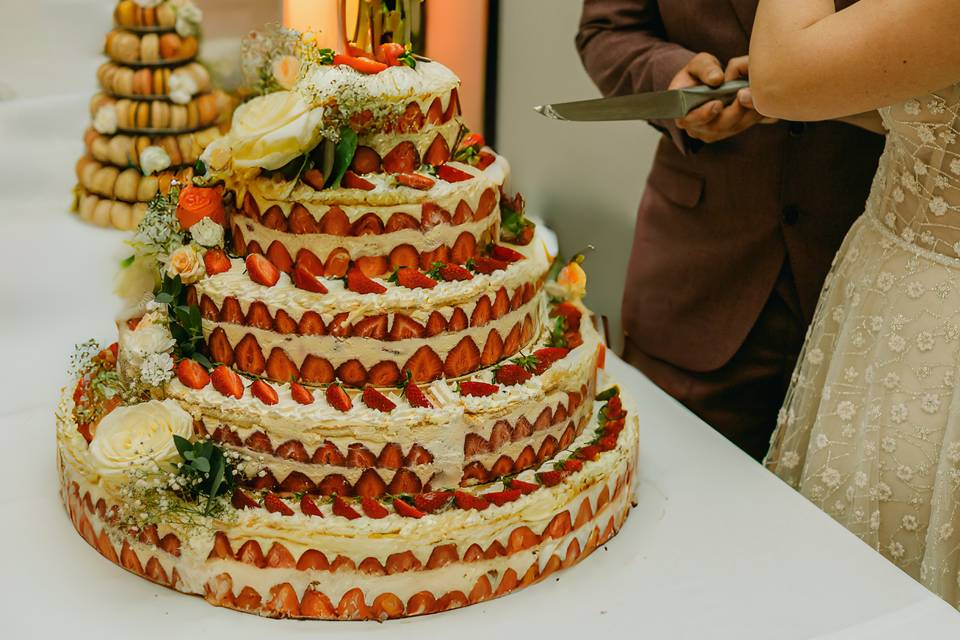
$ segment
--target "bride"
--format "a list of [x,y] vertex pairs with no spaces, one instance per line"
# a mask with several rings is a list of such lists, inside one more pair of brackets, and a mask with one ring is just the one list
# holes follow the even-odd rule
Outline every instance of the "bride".
[[760,0],[749,54],[753,102],[763,115],[792,120],[825,120],[878,109],[889,135],[865,212],[849,232],[826,283],[771,444],[766,465],[838,521],[954,606],[960,606],[960,223],[960,4],[955,0],[863,0],[837,13],[833,0]]

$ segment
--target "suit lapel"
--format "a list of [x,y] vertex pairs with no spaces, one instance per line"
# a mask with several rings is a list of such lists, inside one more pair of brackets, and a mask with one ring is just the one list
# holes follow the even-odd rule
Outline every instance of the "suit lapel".
[[749,42],[752,30],[758,3],[759,0],[729,0],[729,1],[740,24],[745,40]]

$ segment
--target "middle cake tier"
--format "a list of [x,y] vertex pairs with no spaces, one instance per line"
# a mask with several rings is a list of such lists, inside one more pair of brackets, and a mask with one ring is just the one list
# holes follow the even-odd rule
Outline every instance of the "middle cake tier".
[[190,300],[200,307],[204,340],[212,360],[250,374],[281,382],[294,381],[316,385],[339,381],[350,386],[394,386],[409,375],[416,382],[429,382],[441,377],[457,378],[516,354],[539,335],[545,297],[539,294],[551,263],[542,243],[538,239],[525,247],[513,247],[517,259],[509,263],[493,259],[484,264],[496,268],[484,273],[463,269],[465,280],[439,281],[431,288],[408,288],[386,279],[376,281],[385,289],[382,293],[359,293],[349,290],[342,279],[325,277],[326,293],[315,293],[298,288],[290,276],[282,273],[274,286],[269,287],[253,282],[243,261],[234,258],[228,271],[200,279],[189,292]]

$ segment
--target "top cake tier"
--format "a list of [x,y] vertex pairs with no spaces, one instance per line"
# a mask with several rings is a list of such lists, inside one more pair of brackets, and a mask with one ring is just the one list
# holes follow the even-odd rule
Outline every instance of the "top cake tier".
[[[395,174],[417,172],[424,164],[435,168],[448,160],[462,130],[457,93],[459,78],[443,65],[423,60],[414,67],[394,66],[369,75],[346,65],[317,65],[300,70],[300,61],[291,55],[273,62],[274,74],[301,74],[293,89],[277,91],[251,100],[237,109],[230,134],[206,152],[204,159],[213,175],[221,179],[244,182],[264,172],[277,182],[300,180],[320,190],[341,184],[348,168],[356,175],[384,172]],[[367,184],[352,182],[360,189],[371,189]]]

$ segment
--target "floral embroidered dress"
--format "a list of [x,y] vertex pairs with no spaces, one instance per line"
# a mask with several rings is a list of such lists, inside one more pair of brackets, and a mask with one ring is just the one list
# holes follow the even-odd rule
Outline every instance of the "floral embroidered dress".
[[908,573],[955,606],[960,606],[960,390],[957,371],[960,360],[960,87],[951,88],[881,110],[889,135],[866,210],[848,234],[828,277],[775,432],[766,465],[813,502]]

